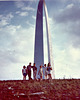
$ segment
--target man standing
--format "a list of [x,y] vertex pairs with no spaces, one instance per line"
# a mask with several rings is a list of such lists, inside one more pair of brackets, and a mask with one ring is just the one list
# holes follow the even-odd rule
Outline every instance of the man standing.
[[33,74],[34,80],[36,80],[37,68],[35,64],[35,62],[32,67],[33,69]]
[[33,79],[31,77],[31,70],[32,66],[31,65],[31,61],[27,67],[29,80]]

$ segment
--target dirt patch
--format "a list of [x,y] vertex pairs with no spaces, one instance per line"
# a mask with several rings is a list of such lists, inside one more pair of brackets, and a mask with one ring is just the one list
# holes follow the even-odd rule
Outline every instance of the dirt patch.
[[62,79],[64,80],[58,79],[60,80],[54,79],[56,80],[50,80],[52,81],[46,80],[38,81],[30,80],[32,81],[25,80],[27,81],[20,80],[4,81],[0,81],[0,100],[80,100],[80,79]]

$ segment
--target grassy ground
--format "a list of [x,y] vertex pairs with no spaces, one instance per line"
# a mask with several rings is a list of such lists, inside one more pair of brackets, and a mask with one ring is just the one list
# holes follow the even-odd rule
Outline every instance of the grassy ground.
[[[50,81],[48,80],[36,81],[32,81],[34,80],[28,81],[17,80],[9,81],[0,81],[0,100],[80,100],[80,79],[57,79],[53,80]],[[38,93],[42,93],[40,94],[36,94],[38,92]],[[36,93],[34,94],[32,93]]]

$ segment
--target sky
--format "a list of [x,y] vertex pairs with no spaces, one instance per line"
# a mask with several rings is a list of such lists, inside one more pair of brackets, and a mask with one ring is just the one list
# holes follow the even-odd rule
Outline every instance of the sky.
[[[31,61],[33,65],[34,59],[34,46],[35,34],[36,18],[37,8],[39,0],[14,0],[10,1],[8,0],[2,1],[0,0],[0,80],[22,80],[22,71],[23,65],[26,65],[27,66]],[[55,77],[56,79],[67,78],[80,78],[80,0],[45,0],[48,12],[49,20],[49,25],[51,36],[52,45],[53,49],[53,55],[54,65]],[[45,63],[47,64],[47,56],[46,36],[46,32],[45,17],[43,13],[44,31],[44,47]]]

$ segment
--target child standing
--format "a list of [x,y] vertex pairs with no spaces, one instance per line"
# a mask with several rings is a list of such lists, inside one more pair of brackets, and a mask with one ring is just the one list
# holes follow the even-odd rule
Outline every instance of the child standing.
[[23,76],[23,80],[26,80],[27,72],[26,66],[24,64],[22,71]]

